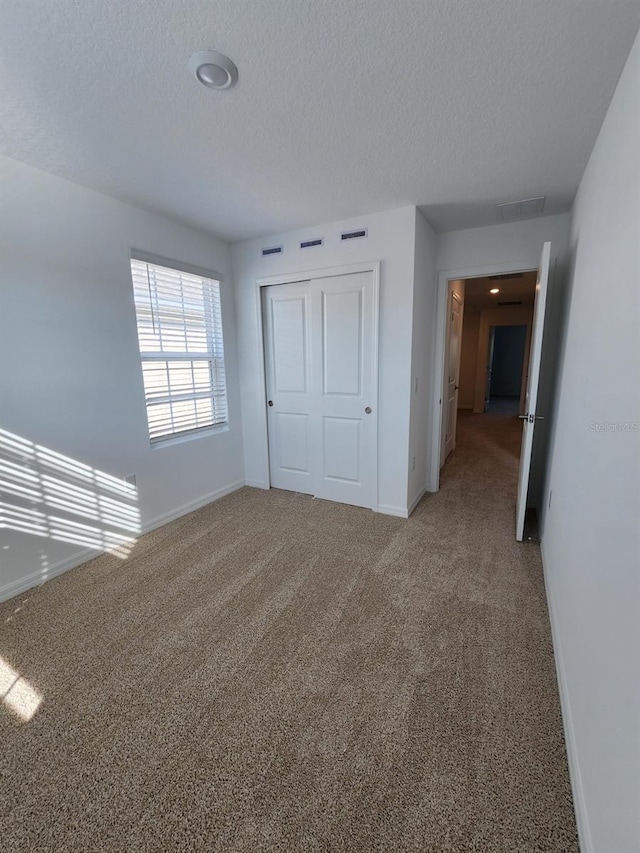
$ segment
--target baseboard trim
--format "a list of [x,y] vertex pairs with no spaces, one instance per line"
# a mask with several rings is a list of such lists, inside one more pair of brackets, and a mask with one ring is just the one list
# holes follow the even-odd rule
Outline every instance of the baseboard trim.
[[413,512],[419,503],[427,492],[427,487],[425,484],[421,489],[416,496],[410,503],[408,507],[408,516],[410,516]]
[[246,480],[244,484],[249,487],[261,489],[266,490],[270,490],[270,485],[264,481],[252,480]]
[[407,508],[396,507],[389,505],[383,505],[379,504],[376,510],[378,513],[404,518],[408,518],[409,512]]
[[31,574],[0,587],[0,603],[19,595],[32,588],[40,585],[51,579],[100,555],[105,552],[89,549],[84,549],[70,557],[60,561],[42,570]]
[[[8,600],[65,572],[101,555],[104,551],[89,549],[84,549],[75,554],[50,566],[46,570],[36,572],[0,587],[0,602]],[[143,535],[164,525],[205,505],[221,498],[247,485],[244,481],[238,481],[225,487],[186,503],[168,512],[149,520],[143,524],[139,535]]]
[[142,525],[141,535],[152,531],[180,517],[198,509],[223,497],[236,491],[246,485],[245,481],[236,481],[236,482],[194,500],[186,503],[168,512],[149,520]]
[[550,621],[555,664],[560,698],[561,708],[575,813],[581,853],[594,853],[594,849],[590,829],[574,730],[570,699],[559,629],[551,591],[551,585],[545,556],[544,539],[541,543],[541,552],[546,595]]

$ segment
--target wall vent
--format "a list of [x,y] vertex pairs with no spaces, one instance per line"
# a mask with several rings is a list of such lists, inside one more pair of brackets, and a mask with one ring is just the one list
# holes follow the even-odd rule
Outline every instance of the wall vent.
[[343,232],[341,234],[341,241],[345,241],[362,238],[366,238],[368,234],[368,229],[364,228],[361,229]]
[[300,249],[304,249],[323,245],[323,238],[318,238],[310,240],[301,241],[299,245]]
[[515,279],[519,279],[523,278],[524,273],[521,272],[517,273],[502,274],[489,276],[489,281],[501,281]]
[[281,244],[280,246],[266,247],[262,249],[262,256],[278,255],[283,253],[283,247]]
[[497,304],[500,306],[517,306],[522,305],[522,300],[516,300],[514,301],[499,301]]
[[539,215],[543,212],[545,201],[545,196],[540,196],[496,205],[497,215],[498,221],[504,222],[529,218]]

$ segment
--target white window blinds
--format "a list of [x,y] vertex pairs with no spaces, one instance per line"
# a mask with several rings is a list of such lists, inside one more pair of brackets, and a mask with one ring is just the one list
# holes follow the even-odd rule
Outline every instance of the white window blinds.
[[131,266],[150,440],[154,442],[176,435],[226,423],[228,418],[219,281],[149,263],[132,258]]

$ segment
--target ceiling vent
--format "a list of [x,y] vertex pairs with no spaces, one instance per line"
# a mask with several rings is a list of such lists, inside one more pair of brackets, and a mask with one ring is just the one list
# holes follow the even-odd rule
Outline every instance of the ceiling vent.
[[507,222],[520,219],[525,219],[537,216],[543,213],[545,201],[545,196],[540,196],[496,205],[498,222]]
[[318,238],[310,240],[301,241],[299,245],[300,249],[303,249],[315,247],[323,245],[323,238]]
[[523,278],[524,273],[521,272],[517,273],[512,273],[495,275],[489,276],[489,281],[502,281],[506,280],[519,279]]
[[283,246],[281,245],[279,246],[267,247],[262,249],[262,256],[264,257],[266,256],[279,255],[283,253]]
[[502,306],[515,306],[522,305],[522,300],[515,300],[513,301],[498,301],[497,305]]
[[341,234],[341,241],[346,241],[355,239],[366,238],[368,234],[368,229],[364,228],[361,229],[343,232]]

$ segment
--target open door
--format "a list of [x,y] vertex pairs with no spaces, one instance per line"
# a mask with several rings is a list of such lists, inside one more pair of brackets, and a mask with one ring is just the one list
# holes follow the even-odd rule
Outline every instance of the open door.
[[536,413],[546,302],[550,263],[551,242],[544,242],[536,284],[536,291],[531,336],[528,377],[525,399],[524,414],[518,416],[524,421],[521,448],[516,510],[516,538],[518,542],[523,540],[525,518],[535,423],[539,418]]

